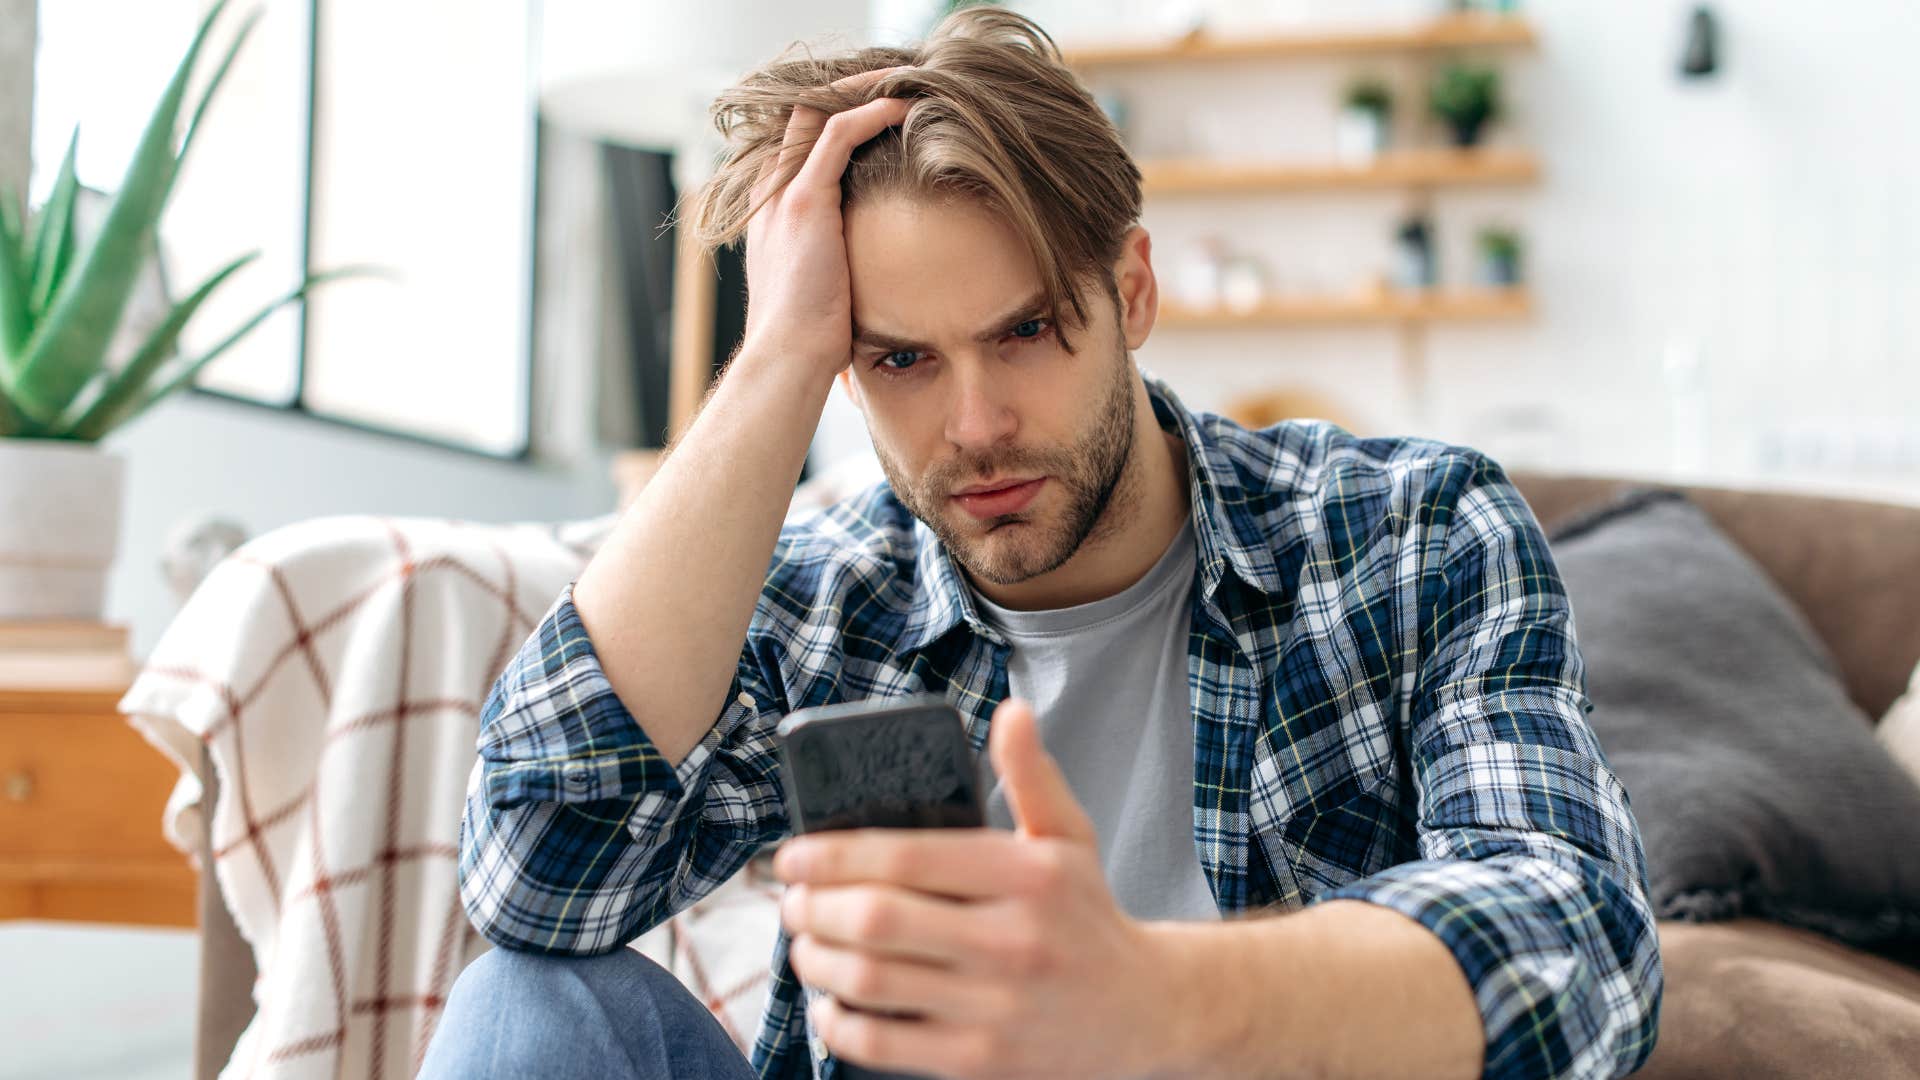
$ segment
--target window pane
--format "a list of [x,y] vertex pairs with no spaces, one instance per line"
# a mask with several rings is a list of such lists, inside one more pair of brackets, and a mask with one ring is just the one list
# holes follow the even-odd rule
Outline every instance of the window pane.
[[526,443],[533,117],[526,2],[476,4],[453,0],[321,0],[319,75],[315,117],[312,268],[376,263],[393,276],[343,282],[318,290],[310,301],[304,400],[313,411],[425,435],[492,452],[515,453]]
[[[200,356],[265,306],[292,291],[301,279],[301,235],[304,227],[309,9],[306,0],[278,0],[262,5],[263,14],[227,76],[194,141],[162,223],[170,290],[179,299],[232,259],[257,249],[261,256],[237,274],[207,301],[181,341],[186,356]],[[201,386],[274,404],[291,405],[298,394],[299,306],[287,304],[204,370],[198,381]],[[242,20],[229,10],[201,60],[202,78],[209,77]],[[195,16],[204,4],[191,3]]]

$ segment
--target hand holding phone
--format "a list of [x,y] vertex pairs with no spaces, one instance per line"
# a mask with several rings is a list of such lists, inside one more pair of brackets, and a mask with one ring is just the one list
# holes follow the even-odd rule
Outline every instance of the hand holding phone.
[[[794,711],[777,728],[792,830],[796,834],[838,829],[984,827],[983,783],[958,710],[935,694],[872,700]],[[842,1061],[840,1075],[850,1080],[916,1080],[901,1074],[879,1072]]]

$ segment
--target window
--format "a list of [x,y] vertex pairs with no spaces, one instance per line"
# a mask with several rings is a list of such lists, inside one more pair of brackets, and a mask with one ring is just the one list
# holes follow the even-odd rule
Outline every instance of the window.
[[[292,290],[305,270],[376,266],[382,275],[331,282],[277,314],[201,375],[204,390],[503,457],[521,456],[528,446],[534,145],[533,0],[480,4],[443,0],[270,0],[197,137],[162,221],[163,262],[170,293],[177,299],[232,257],[256,249],[262,254],[205,307],[182,344],[189,356],[201,352],[262,306]],[[41,6],[41,43],[36,66],[35,192],[45,194],[75,124],[82,126],[79,172],[84,184],[115,189],[146,118],[207,5],[197,0],[62,0]],[[204,80],[247,13],[243,4],[226,11],[197,70]]]

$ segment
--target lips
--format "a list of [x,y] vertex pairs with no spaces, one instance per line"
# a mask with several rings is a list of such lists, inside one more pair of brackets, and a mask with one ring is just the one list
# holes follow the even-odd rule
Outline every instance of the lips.
[[979,492],[958,493],[952,498],[975,517],[990,518],[1017,512],[1029,504],[1044,485],[1046,477],[1039,478]]

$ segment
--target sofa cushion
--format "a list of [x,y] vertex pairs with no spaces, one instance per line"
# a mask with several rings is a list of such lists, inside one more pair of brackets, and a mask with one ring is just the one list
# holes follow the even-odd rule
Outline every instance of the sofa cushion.
[[1810,932],[1757,919],[1738,919],[1706,926],[1679,922],[1660,922],[1660,955],[1666,969],[1666,992],[1661,1001],[1660,1039],[1637,1078],[1656,1080],[1711,1076],[1831,1078],[1845,1080],[1866,1076],[1920,1080],[1920,972],[1842,945]]
[[1613,767],[1626,786],[1646,844],[1650,896],[1658,916],[1700,921],[1757,915],[1822,931],[1864,946],[1906,954],[1920,935],[1920,789],[1874,740],[1871,721],[1851,702],[1824,647],[1771,581],[1682,494],[1641,488],[1565,522],[1551,534],[1554,554],[1569,595],[1595,710],[1589,718]]

